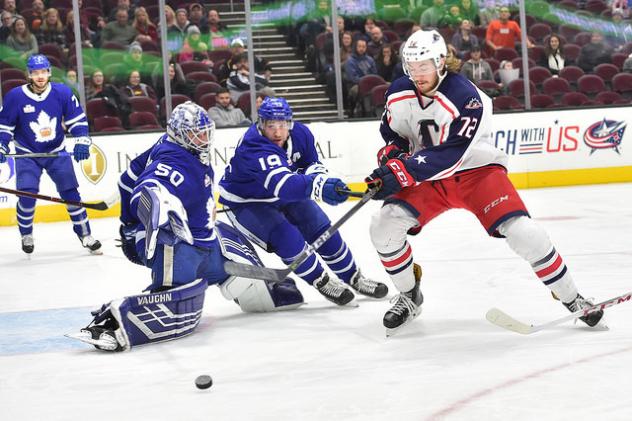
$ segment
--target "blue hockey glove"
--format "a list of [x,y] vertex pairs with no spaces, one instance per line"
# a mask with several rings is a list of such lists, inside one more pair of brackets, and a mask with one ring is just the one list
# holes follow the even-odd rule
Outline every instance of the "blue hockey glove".
[[81,162],[79,161],[85,160],[89,158],[90,154],[89,148],[92,143],[91,139],[88,137],[78,137],[76,141],[73,152],[74,158],[76,162]]
[[405,151],[395,144],[389,144],[379,149],[377,156],[378,165],[381,166],[385,165],[391,159],[404,159],[408,156]]
[[120,247],[127,259],[133,263],[144,266],[144,264],[136,249],[135,235],[137,230],[137,224],[122,224],[119,231],[120,235]]
[[382,200],[400,191],[402,188],[411,186],[415,184],[415,180],[408,171],[403,161],[399,159],[391,159],[384,165],[374,170],[365,180],[369,189],[376,189],[379,191],[371,198],[374,200]]
[[10,153],[9,152],[9,150],[8,146],[1,144],[0,145],[0,163],[2,163],[6,162],[7,159],[6,154]]
[[317,174],[313,179],[311,197],[316,200],[323,201],[328,204],[335,206],[346,201],[348,197],[344,192],[339,192],[336,190],[348,190],[348,188],[344,182],[337,178],[332,178],[328,177],[324,174]]

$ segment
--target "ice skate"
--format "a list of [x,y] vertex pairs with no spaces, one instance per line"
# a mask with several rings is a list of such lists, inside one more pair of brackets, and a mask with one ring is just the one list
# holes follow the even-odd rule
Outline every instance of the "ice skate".
[[27,234],[22,236],[21,242],[22,246],[22,250],[27,254],[32,254],[34,250],[34,240],[32,234]]
[[329,275],[325,273],[321,278],[316,280],[313,285],[326,299],[340,306],[358,307],[354,300],[355,297],[352,291],[346,287],[346,285],[338,280],[334,280],[330,279]]
[[384,298],[388,293],[388,288],[385,284],[371,280],[363,276],[359,269],[358,269],[352,278],[350,282],[350,286],[356,291],[361,294],[368,297],[379,299]]
[[393,298],[390,303],[395,303],[393,307],[384,315],[383,322],[386,329],[386,337],[392,336],[402,327],[409,323],[421,314],[421,305],[423,302],[423,295],[420,289],[421,267],[415,263],[413,270],[415,277],[415,285],[413,289],[407,292],[403,292]]
[[97,255],[101,255],[102,254],[102,250],[101,249],[102,245],[99,241],[94,239],[91,235],[86,235],[88,236],[81,237],[80,242],[81,240],[82,245],[89,250],[91,254]]
[[65,336],[72,339],[76,339],[82,342],[90,344],[96,347],[97,349],[105,351],[120,351],[124,350],[116,338],[116,334],[113,330],[107,329],[101,326],[91,326],[81,329],[79,333],[71,334],[66,334]]
[[[585,316],[579,317],[579,319],[590,327],[601,329],[608,329],[607,325],[604,323],[603,316],[604,313],[603,310],[599,310],[590,313]],[[589,300],[585,299],[582,295],[578,294],[572,302],[568,303],[562,303],[571,313],[590,307],[594,304]]]

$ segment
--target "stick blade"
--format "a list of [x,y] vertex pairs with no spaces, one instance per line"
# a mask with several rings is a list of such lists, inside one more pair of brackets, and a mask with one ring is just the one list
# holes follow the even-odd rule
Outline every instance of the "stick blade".
[[518,333],[527,335],[532,333],[535,331],[531,325],[528,325],[513,318],[501,310],[497,308],[491,308],[486,314],[486,319],[491,323],[502,328]]
[[104,211],[108,209],[109,207],[107,203],[102,201],[101,202],[89,203],[84,203],[83,207],[96,210]]

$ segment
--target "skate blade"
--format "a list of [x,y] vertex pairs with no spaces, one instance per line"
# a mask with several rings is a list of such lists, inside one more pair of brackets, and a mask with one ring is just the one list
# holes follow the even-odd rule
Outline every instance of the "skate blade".
[[89,253],[92,255],[103,255],[103,253],[101,249],[93,250],[95,251],[88,249]]
[[114,339],[114,338],[108,339],[107,334],[105,339],[102,338],[98,339],[93,339],[91,334],[85,331],[81,331],[78,333],[71,333],[63,335],[71,339],[75,339],[80,341],[94,346],[101,350],[112,351],[116,349],[118,345]]
[[355,297],[354,299],[349,302],[349,303],[342,305],[337,305],[338,308],[345,309],[351,309],[359,307],[359,305]]
[[385,327],[386,331],[385,333],[387,338],[394,336],[403,328],[409,324],[418,317],[421,313],[421,308],[419,308],[419,311],[412,317],[411,317],[407,320],[401,325],[395,328],[386,328]]

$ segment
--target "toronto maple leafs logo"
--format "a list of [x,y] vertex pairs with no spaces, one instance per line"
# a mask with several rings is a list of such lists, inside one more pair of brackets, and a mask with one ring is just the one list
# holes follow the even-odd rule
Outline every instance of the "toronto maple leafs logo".
[[626,121],[620,121],[608,120],[604,118],[602,121],[593,124],[587,128],[584,134],[584,143],[591,148],[590,154],[592,154],[598,149],[612,149],[619,154],[620,154],[619,148],[621,144],[626,125]]
[[36,123],[35,121],[30,122],[29,125],[35,136],[35,142],[47,142],[53,140],[56,136],[57,117],[51,118],[44,110],[39,113]]

